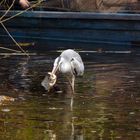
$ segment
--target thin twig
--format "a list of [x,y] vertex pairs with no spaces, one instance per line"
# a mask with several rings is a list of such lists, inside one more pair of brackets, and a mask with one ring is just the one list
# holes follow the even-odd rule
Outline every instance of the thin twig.
[[45,0],[40,0],[38,3],[34,4],[28,8],[23,11],[20,12],[10,17],[0,21],[0,23],[6,22],[7,21],[15,17],[17,17],[17,16],[22,14],[27,11],[31,9],[39,4]]
[[3,3],[5,2],[5,0],[2,0],[0,3],[0,7],[2,4]]
[[[10,10],[14,4],[15,0],[14,0],[11,5],[8,9],[2,16],[1,18],[0,16],[0,23],[6,32],[10,37],[13,41],[18,47],[21,51],[29,57],[29,53],[28,55],[24,49],[22,49],[22,48],[12,36],[3,23],[4,22],[9,20],[21,14],[30,9],[31,9],[39,4],[45,0],[43,0],[37,1],[39,2],[35,4],[25,10],[18,13],[6,19],[2,20],[7,14]],[[20,52],[12,49],[8,49],[6,50],[11,50],[16,52]],[[1,47],[1,49],[6,49],[3,47]]]
[[22,52],[14,49],[10,49],[5,47],[0,47],[0,49],[11,51],[18,53]]
[[15,2],[15,0],[13,0],[12,4],[10,6],[6,12],[0,17],[0,21],[4,18],[13,6]]
[[[28,57],[29,55],[28,56],[27,54],[15,40],[11,35],[4,25],[5,24],[1,23],[2,26],[10,37],[14,42],[20,49],[23,53],[24,52]],[[0,17],[0,21],[4,18],[13,6],[15,2],[15,0],[13,0],[12,4],[10,6],[6,12]],[[8,50],[16,52],[20,52],[21,51],[17,51],[15,50],[2,47],[0,48],[3,49]]]
[[19,49],[29,57],[29,53],[28,55],[25,50],[22,49],[22,48],[16,41],[9,32],[6,28],[4,24],[2,23],[0,23],[6,32],[17,46],[18,46]]

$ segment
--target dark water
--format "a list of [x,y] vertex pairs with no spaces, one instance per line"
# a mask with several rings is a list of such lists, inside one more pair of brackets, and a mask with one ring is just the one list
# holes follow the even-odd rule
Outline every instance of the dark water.
[[140,140],[140,54],[123,53],[125,54],[103,53],[84,53],[83,51],[82,55],[85,66],[85,72],[84,77],[76,79],[76,92],[73,99],[73,105],[71,106],[72,99],[67,95],[71,92],[69,87],[64,79],[60,77],[58,84],[64,91],[63,93],[50,92],[48,95],[40,84],[47,72],[51,70],[54,58],[60,53],[47,53],[44,55],[38,55],[32,56],[28,59],[24,56],[0,57],[0,94],[12,97],[16,100],[15,101],[7,102],[2,102],[0,106],[0,140],[118,140]]

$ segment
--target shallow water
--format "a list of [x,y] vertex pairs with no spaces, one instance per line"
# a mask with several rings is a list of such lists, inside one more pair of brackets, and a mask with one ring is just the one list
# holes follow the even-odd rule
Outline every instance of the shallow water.
[[[85,64],[85,72],[84,76],[76,79],[76,92],[73,99],[69,96],[71,92],[68,84],[64,77],[59,79],[58,84],[63,93],[59,93],[52,91],[51,93],[47,93],[40,84],[47,72],[51,70],[54,59],[59,53],[47,53],[43,55],[36,55],[32,56],[28,59],[24,56],[0,57],[1,62],[0,65],[0,94],[13,97],[15,101],[3,102],[0,105],[0,140],[99,140],[114,140],[118,139],[123,140],[138,140],[140,137],[140,60],[140,54],[123,53],[121,54],[113,53],[96,53],[84,52],[80,53]],[[73,104],[71,106],[72,100]]]

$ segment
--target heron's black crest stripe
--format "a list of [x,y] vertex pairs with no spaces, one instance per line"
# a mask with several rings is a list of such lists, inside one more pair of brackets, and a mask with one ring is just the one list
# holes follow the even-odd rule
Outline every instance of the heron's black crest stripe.
[[[73,74],[76,75],[78,74],[75,68],[73,68]],[[72,58],[71,61],[74,61],[74,58]]]
[[74,74],[77,75],[78,75],[78,74],[75,68],[74,69]]

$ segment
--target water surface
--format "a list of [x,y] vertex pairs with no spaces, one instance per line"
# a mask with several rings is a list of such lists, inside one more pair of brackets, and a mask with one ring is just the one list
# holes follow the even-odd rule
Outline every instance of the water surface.
[[29,58],[25,56],[14,56],[6,57],[0,56],[0,95],[9,96],[14,98],[14,101],[1,102],[0,107],[0,140],[99,140],[114,140],[118,139],[123,140],[138,140],[140,137],[140,60],[140,54],[124,53],[103,53],[81,52],[82,57],[85,65],[85,72],[84,76],[76,79],[76,92],[73,99],[73,105],[71,106],[72,99],[69,95],[71,91],[64,77],[60,77],[57,85],[64,93],[58,93],[54,91],[47,93],[40,84],[47,72],[51,70],[54,60],[59,53],[53,52],[40,55],[34,55]]

